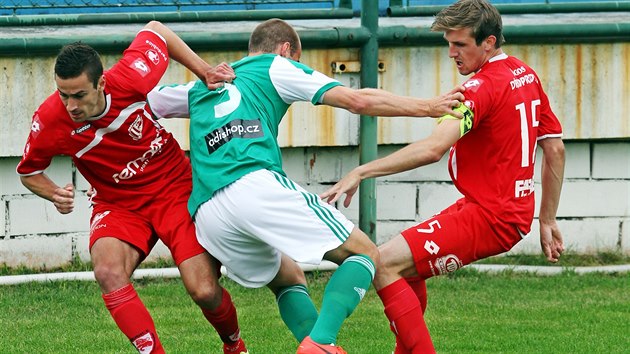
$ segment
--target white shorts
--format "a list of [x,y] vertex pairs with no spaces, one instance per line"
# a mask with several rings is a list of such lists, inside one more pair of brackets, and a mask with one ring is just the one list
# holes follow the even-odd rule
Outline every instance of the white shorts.
[[212,198],[200,206],[195,217],[198,242],[225,266],[228,276],[243,286],[255,288],[267,285],[278,274],[282,253],[300,263],[319,264],[322,260],[325,253],[336,248],[344,243],[354,228],[354,224],[335,208],[321,200],[317,195],[308,192],[294,182],[278,173],[267,170],[259,170],[248,174],[224,188],[216,192]]

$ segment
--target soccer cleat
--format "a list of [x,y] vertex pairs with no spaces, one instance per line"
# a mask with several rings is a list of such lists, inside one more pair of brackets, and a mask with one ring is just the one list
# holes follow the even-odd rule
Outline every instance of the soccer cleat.
[[238,341],[233,344],[230,345],[225,343],[223,345],[223,353],[226,354],[248,354],[248,352],[242,339],[239,339]]
[[315,342],[307,335],[300,344],[297,350],[296,354],[347,354],[347,352],[340,347],[330,344],[331,345],[320,344]]

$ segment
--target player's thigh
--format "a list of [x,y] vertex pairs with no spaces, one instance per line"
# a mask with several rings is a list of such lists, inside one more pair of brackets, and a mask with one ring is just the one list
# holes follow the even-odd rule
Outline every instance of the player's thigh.
[[199,286],[218,286],[218,280],[220,273],[220,265],[216,259],[206,252],[205,251],[197,255],[187,259],[177,266],[181,276],[182,280],[187,289],[193,289]]
[[134,214],[126,211],[104,206],[97,206],[93,212],[90,231],[90,253],[96,278],[102,286],[108,289],[126,283],[137,266],[147,255],[155,243],[155,238],[146,221]]
[[195,257],[205,252],[204,248],[200,245],[197,239],[195,227],[187,207],[188,194],[181,193],[182,189],[181,188],[168,192],[171,197],[162,197],[156,200],[148,207],[144,210],[145,216],[149,219],[154,232],[170,251],[174,261],[178,266],[183,262],[193,257]]
[[[239,179],[238,186],[243,189],[233,198],[241,198],[238,203],[243,206],[240,211],[245,216],[236,221],[239,227],[298,262],[314,264],[319,264],[324,257],[326,252],[336,249],[349,239],[354,226],[344,215],[335,208],[321,200],[316,194],[309,192],[290,179],[277,173],[265,170],[260,170]],[[370,247],[360,247],[358,242],[354,247],[361,251],[368,252]]]
[[202,204],[197,211],[195,221],[197,236],[199,243],[226,268],[227,276],[244,286],[257,288],[267,285],[276,275],[280,267],[280,253],[274,248],[247,232],[235,226],[239,218],[248,218],[246,214],[240,213],[238,208],[230,204],[229,192],[232,185],[216,192],[212,199]]
[[512,245],[506,245],[495,231],[481,207],[472,203],[468,203],[455,209],[451,208],[417,225],[402,232],[403,237],[407,240],[411,250],[418,274],[424,278],[453,272],[465,265],[469,264],[479,259],[507,251]]
[[90,243],[89,247],[92,254],[94,245],[100,238],[114,238],[127,243],[137,249],[141,254],[142,258],[146,257],[149,253],[157,240],[147,220],[141,216],[125,210],[119,209],[114,206],[102,205],[95,205],[92,215],[90,226]]
[[217,261],[211,256],[206,251],[183,261],[178,267],[182,281],[187,291],[195,302],[205,308],[213,309],[220,305],[221,299],[222,289],[218,281],[220,267]]
[[380,255],[381,267],[377,273],[381,273],[383,275],[389,274],[395,277],[399,276],[408,277],[417,275],[413,256],[409,245],[403,236],[399,234],[388,241],[380,245],[378,248]]
[[281,265],[279,270],[273,280],[267,285],[271,291],[277,294],[280,289],[285,287],[299,284],[306,285],[306,281],[304,273],[300,266],[293,260],[285,255],[281,255]]
[[340,264],[348,257],[353,255],[360,254],[366,255],[370,257],[374,263],[379,263],[379,253],[376,246],[363,231],[356,227],[355,226],[349,237],[341,245],[334,249],[325,253],[324,259]]
[[129,283],[132,274],[143,257],[139,251],[131,245],[118,239],[111,237],[102,237],[96,241],[91,250],[91,257],[93,270],[95,278],[104,293],[108,293],[119,289]]

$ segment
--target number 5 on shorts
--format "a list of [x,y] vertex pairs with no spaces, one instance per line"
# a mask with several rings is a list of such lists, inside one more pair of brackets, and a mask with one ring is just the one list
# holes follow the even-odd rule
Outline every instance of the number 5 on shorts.
[[[428,228],[417,228],[417,232],[422,233],[432,233],[435,231],[435,227],[436,225],[438,229],[441,229],[441,226],[438,220],[434,220],[428,223]],[[433,241],[427,240],[425,243],[424,247],[426,251],[430,254],[437,254],[439,251],[440,247]]]

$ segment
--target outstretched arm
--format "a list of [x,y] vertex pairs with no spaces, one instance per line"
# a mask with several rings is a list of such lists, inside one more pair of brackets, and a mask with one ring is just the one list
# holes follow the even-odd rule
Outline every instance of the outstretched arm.
[[341,86],[337,86],[327,91],[323,98],[323,103],[332,106],[349,110],[354,113],[375,116],[399,116],[422,117],[440,117],[447,114],[462,118],[462,114],[453,110],[457,106],[465,99],[462,93],[464,90],[463,86],[456,87],[448,93],[429,99],[423,99],[406,96],[399,96],[383,90],[368,88],[357,90]]
[[332,187],[320,195],[321,198],[329,203],[333,203],[346,194],[347,196],[344,201],[344,206],[348,207],[362,180],[368,178],[384,176],[406,171],[422,166],[439,161],[452,145],[459,139],[460,135],[459,120],[445,120],[436,127],[431,135],[425,139],[411,144],[385,157],[370,162],[355,168]]
[[74,186],[70,183],[66,184],[63,188],[56,185],[45,173],[34,174],[36,175],[24,176],[20,176],[21,183],[32,192],[37,195],[52,202],[60,214],[67,214],[73,211],[74,205]]
[[558,261],[564,249],[563,241],[561,233],[556,222],[556,217],[563,181],[565,158],[564,144],[560,138],[548,138],[539,141],[538,144],[543,150],[542,170],[541,174],[542,184],[542,193],[539,216],[540,230],[540,241],[543,252],[549,261],[554,263]]
[[226,63],[222,63],[214,67],[211,66],[200,57],[175,33],[165,25],[158,21],[150,21],[143,29],[149,29],[161,35],[166,41],[170,57],[190,70],[205,83],[209,89],[214,89],[222,86],[224,82],[231,82],[235,77],[233,69]]

